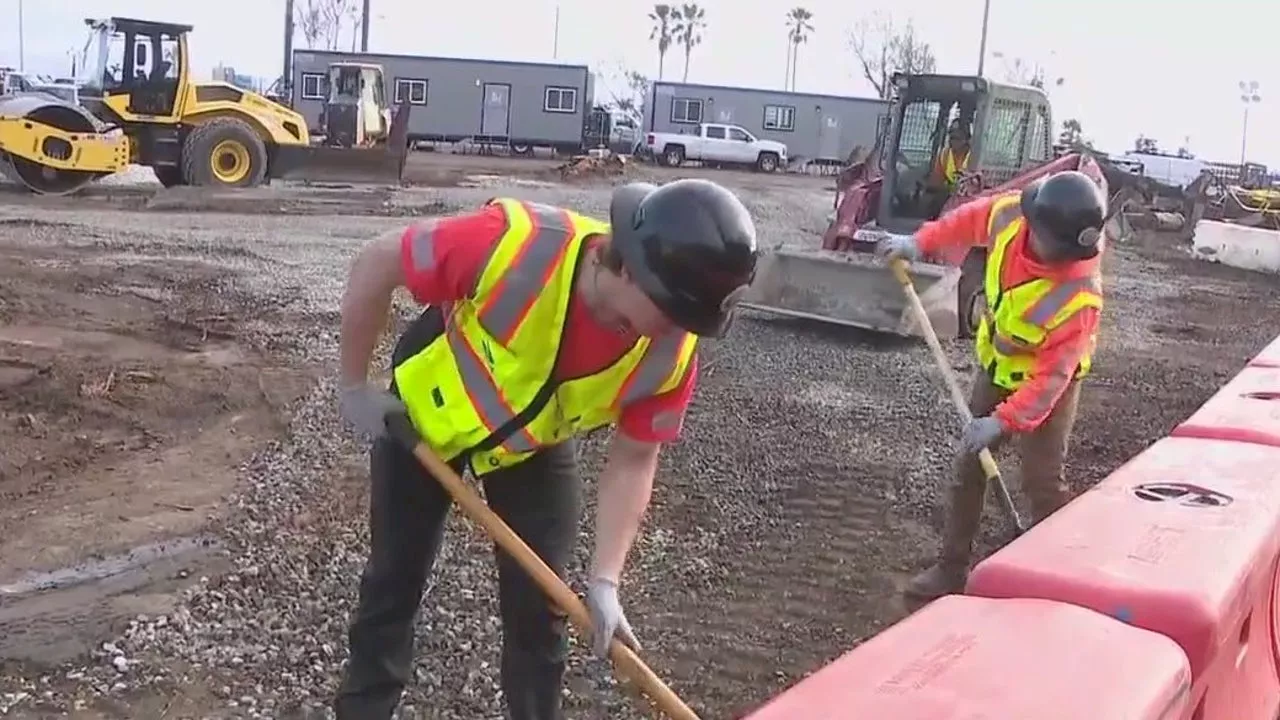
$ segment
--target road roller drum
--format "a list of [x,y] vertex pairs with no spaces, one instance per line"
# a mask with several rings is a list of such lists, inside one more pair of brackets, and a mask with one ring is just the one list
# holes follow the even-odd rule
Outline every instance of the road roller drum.
[[109,129],[85,109],[45,94],[33,93],[0,97],[0,172],[39,194],[61,195],[74,192],[95,179],[123,170],[130,162],[130,139],[119,131]]

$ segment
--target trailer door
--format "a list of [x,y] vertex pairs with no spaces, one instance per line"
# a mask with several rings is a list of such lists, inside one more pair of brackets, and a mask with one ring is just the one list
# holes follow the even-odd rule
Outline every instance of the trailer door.
[[507,138],[509,133],[510,99],[511,86],[507,84],[488,83],[483,86],[484,100],[482,108],[481,129],[481,135],[492,138]]
[[839,115],[829,111],[819,111],[819,138],[817,159],[828,160],[842,160],[842,129]]

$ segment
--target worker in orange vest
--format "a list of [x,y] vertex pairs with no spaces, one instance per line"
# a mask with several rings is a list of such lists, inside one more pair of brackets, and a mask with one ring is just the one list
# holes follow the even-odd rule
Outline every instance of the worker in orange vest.
[[1010,434],[1019,436],[1023,483],[1037,523],[1068,502],[1064,463],[1079,398],[1080,380],[1090,372],[1103,301],[1100,283],[1100,256],[1106,212],[1105,190],[1083,173],[1069,170],[1036,181],[1024,190],[976,199],[925,225],[913,236],[889,237],[876,249],[884,256],[914,260],[927,257],[959,264],[972,246],[985,246],[988,250],[984,282],[985,310],[975,344],[980,367],[969,399],[973,420],[965,427],[938,562],[908,582],[906,596],[925,601],[963,590],[986,496],[986,481],[976,455],[982,448],[995,447]]

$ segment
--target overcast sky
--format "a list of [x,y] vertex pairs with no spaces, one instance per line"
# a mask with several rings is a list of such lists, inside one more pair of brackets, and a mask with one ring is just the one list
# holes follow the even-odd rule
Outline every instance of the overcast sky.
[[[1263,101],[1249,112],[1249,159],[1280,167],[1280,79],[1265,70],[1275,66],[1274,32],[1280,19],[1280,4],[1273,0],[1162,1],[1158,0],[992,0],[987,73],[1001,79],[1007,60],[990,57],[995,53],[1041,63],[1051,77],[1064,77],[1063,85],[1050,89],[1056,121],[1075,116],[1099,146],[1112,152],[1128,149],[1139,132],[1155,137],[1163,149],[1172,150],[1185,142],[1201,157],[1237,163],[1241,149],[1243,109],[1238,84],[1242,80],[1260,80]],[[637,0],[500,0],[481,13],[475,4],[372,0],[371,51],[546,61],[552,61],[556,8],[560,8],[558,59],[608,71],[623,65],[656,76],[658,55],[648,36],[650,3]],[[207,5],[156,0],[25,0],[25,54],[28,71],[65,72],[67,51],[84,43],[83,17],[115,14],[194,24],[194,68],[203,79],[216,64],[232,65],[242,74],[276,77],[282,64],[283,0],[218,0]],[[797,78],[798,90],[851,95],[872,95],[849,49],[849,31],[862,15],[881,9],[900,21],[913,20],[921,37],[933,46],[940,72],[976,73],[983,1],[971,0],[806,0],[803,4],[815,15],[816,32],[801,50]],[[709,24],[703,44],[693,50],[690,82],[781,88],[786,54],[785,16],[795,0],[702,0]],[[18,66],[17,0],[0,0],[0,64]],[[674,47],[666,62],[666,79],[680,79],[684,54]]]

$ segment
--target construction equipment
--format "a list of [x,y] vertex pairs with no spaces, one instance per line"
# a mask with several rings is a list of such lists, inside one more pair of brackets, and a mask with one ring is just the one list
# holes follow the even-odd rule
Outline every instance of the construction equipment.
[[[517,562],[539,587],[569,618],[580,631],[590,632],[592,624],[589,612],[577,595],[555,573],[488,505],[450,466],[436,456],[422,440],[409,417],[401,412],[394,412],[385,417],[388,433],[413,454],[426,470],[439,481],[471,520],[479,524],[499,547]],[[673,720],[698,720],[698,716],[624,643],[614,637],[610,647],[610,656],[619,670],[652,700],[659,710]]]
[[134,163],[151,167],[162,184],[249,188],[274,178],[355,182],[399,182],[407,156],[408,103],[398,108],[384,148],[313,147],[303,116],[260,95],[222,82],[200,83],[191,80],[187,38],[192,26],[115,17],[85,20],[91,31],[81,66],[88,74],[81,90],[82,107],[41,96],[11,96],[0,98],[0,166],[35,193],[65,194]]
[[[926,310],[914,287],[908,262],[900,259],[889,261],[893,275],[901,286],[909,309],[919,325],[941,376],[948,389],[950,397],[962,421],[966,424],[973,419],[967,401],[938,338],[929,321]],[[1024,533],[1027,527],[1017,510],[1009,491],[1001,476],[999,469],[989,449],[983,448],[979,453],[978,458],[988,484],[996,489],[997,497],[1002,509],[1014,525],[1018,534]]]
[[[800,317],[908,336],[920,336],[924,329],[915,321],[897,282],[872,253],[877,242],[891,235],[909,235],[947,210],[974,197],[1017,189],[1050,172],[1080,169],[1107,188],[1103,172],[1091,155],[1071,154],[1053,160],[1051,111],[1048,99],[1041,89],[997,83],[984,78],[947,75],[909,75],[898,73],[892,79],[895,96],[890,106],[888,128],[865,158],[846,167],[838,180],[834,212],[819,251],[780,247],[762,258],[755,282],[742,301],[745,306],[777,314]],[[910,271],[933,328],[943,337],[971,336],[981,316],[984,248],[974,248],[966,257],[914,263]],[[954,122],[970,128],[973,140],[966,169],[952,192],[940,194],[926,187],[926,179],[945,148],[947,132]]]
[[388,141],[391,124],[391,113],[385,98],[385,81],[382,67],[376,64],[339,62],[329,64],[326,78],[328,90],[320,118],[321,134],[325,137],[321,144],[334,147],[370,147]]

